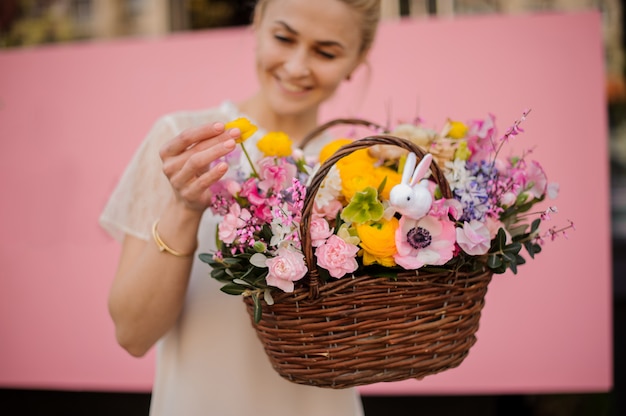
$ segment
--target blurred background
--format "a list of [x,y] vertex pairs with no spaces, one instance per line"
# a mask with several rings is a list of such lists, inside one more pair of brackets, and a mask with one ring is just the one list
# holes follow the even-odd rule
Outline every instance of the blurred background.
[[[614,391],[607,394],[545,395],[482,397],[364,397],[367,416],[384,415],[444,415],[461,413],[467,415],[591,415],[626,415],[624,400],[624,360],[619,353],[626,351],[624,336],[626,308],[626,136],[626,34],[624,30],[625,0],[382,0],[384,19],[446,19],[477,14],[566,13],[594,10],[601,12],[605,57],[606,105],[609,136],[605,138],[610,151],[614,290],[614,342],[615,364]],[[162,37],[173,33],[249,25],[255,0],[0,0],[0,49],[37,48],[60,43],[112,41],[116,39]],[[5,414],[28,415],[98,415],[102,414],[131,415],[147,414],[150,397],[148,393],[41,391],[0,388],[0,409],[18,409]]]

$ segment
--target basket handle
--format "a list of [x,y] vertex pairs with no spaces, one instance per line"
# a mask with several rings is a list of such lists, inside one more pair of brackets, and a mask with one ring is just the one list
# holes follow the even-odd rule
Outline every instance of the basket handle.
[[[309,230],[316,194],[323,181],[335,163],[357,150],[366,149],[375,145],[394,145],[416,154],[420,161],[427,153],[421,148],[409,140],[394,136],[382,134],[358,139],[341,147],[324,162],[312,178],[305,197],[300,228],[302,247],[308,269],[309,287],[309,294],[312,299],[317,298],[319,294],[320,277],[313,252],[313,248]],[[443,172],[434,160],[431,164],[432,176],[438,185],[444,198],[452,198],[452,192]]]
[[325,131],[330,128],[341,124],[348,125],[359,125],[364,126],[370,129],[375,130],[381,133],[387,133],[388,129],[378,124],[364,119],[354,118],[341,118],[331,120],[319,126],[306,135],[299,144],[299,148],[304,148],[309,142]]

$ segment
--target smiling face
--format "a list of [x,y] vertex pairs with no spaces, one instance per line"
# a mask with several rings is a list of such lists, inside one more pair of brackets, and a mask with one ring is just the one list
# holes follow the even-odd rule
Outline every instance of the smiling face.
[[361,53],[360,15],[340,0],[270,0],[262,11],[258,11],[255,23],[257,38],[256,65],[264,103],[277,115],[296,116],[318,111],[319,105],[333,94],[339,85],[363,60],[365,53]]

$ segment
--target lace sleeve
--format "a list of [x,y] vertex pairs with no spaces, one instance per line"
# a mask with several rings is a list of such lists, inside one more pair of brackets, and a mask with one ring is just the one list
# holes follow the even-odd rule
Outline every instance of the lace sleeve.
[[99,219],[100,224],[115,240],[122,241],[125,233],[148,241],[150,235],[151,225],[160,215],[172,193],[170,185],[162,171],[162,166],[159,154],[159,150],[163,143],[175,136],[176,130],[174,123],[166,115],[156,122],[134,155],[109,199]]

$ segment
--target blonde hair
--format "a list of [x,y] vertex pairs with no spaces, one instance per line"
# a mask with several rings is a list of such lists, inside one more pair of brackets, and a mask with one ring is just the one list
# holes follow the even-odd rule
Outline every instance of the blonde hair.
[[[361,15],[361,37],[362,41],[359,53],[369,50],[374,41],[380,18],[380,0],[337,0],[342,2]],[[255,7],[255,15],[262,16],[267,5],[272,0],[258,0]]]

